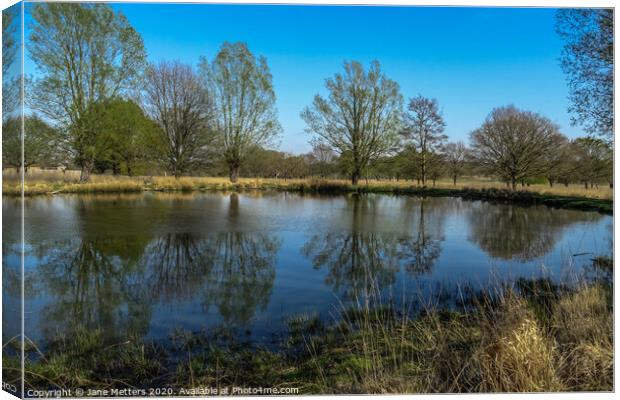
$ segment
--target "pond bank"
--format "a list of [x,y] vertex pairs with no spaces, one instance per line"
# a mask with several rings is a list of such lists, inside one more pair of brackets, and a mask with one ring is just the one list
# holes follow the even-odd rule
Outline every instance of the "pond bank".
[[[38,389],[86,387],[94,389],[166,387],[175,395],[188,395],[179,389],[202,387],[219,388],[236,387],[298,388],[298,394],[504,392],[577,391],[609,391],[613,389],[613,331],[612,288],[609,282],[584,283],[571,289],[539,279],[521,281],[498,297],[479,292],[468,299],[469,307],[463,311],[445,311],[428,309],[414,318],[408,318],[383,305],[362,306],[342,311],[339,320],[328,326],[315,317],[302,315],[289,322],[289,337],[279,350],[257,349],[238,344],[222,346],[200,334],[178,332],[171,339],[172,349],[134,337],[105,340],[100,331],[75,330],[75,334],[58,339],[44,353],[27,341],[26,386]],[[4,353],[4,380],[10,382],[19,378],[19,361]],[[611,261],[607,260],[603,268],[611,268]]]
[[[446,188],[422,187],[400,184],[349,185],[345,183],[319,180],[289,181],[280,182],[256,180],[234,183],[216,179],[182,178],[177,180],[172,178],[147,178],[143,179],[128,179],[83,183],[50,183],[46,182],[27,184],[24,190],[25,196],[40,195],[55,195],[69,193],[135,193],[153,191],[165,192],[220,191],[268,190],[315,194],[379,193],[403,195],[450,197],[458,197],[474,200],[485,200],[526,205],[544,205],[557,208],[577,209],[587,211],[596,211],[607,214],[613,214],[613,200],[574,196],[568,196],[528,191],[511,191],[506,189],[488,188]],[[3,188],[3,196],[18,196],[22,193],[20,185],[4,183]]]

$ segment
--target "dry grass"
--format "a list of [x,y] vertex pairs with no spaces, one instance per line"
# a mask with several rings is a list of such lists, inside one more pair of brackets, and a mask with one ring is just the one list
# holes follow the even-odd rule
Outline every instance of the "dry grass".
[[525,392],[556,391],[563,390],[564,386],[559,378],[556,370],[557,366],[558,354],[555,341],[546,335],[532,312],[528,310],[523,300],[509,293],[502,301],[498,316],[491,319],[483,319],[482,324],[485,328],[480,345],[474,356],[474,363],[478,366],[480,373],[479,385],[478,389],[482,392]]
[[[42,170],[33,168],[25,175],[25,190],[27,194],[41,194],[55,192],[75,192],[79,193],[98,192],[120,192],[150,190],[188,191],[195,190],[277,189],[281,190],[332,186],[351,187],[350,182],[346,180],[288,179],[241,178],[234,185],[226,177],[184,177],[178,178],[161,176],[155,177],[142,176],[138,177],[103,175],[92,175],[89,183],[79,183],[79,171],[68,170],[64,172],[53,170]],[[556,185],[552,186],[537,184],[518,188],[519,190],[548,195],[568,197],[581,197],[606,200],[613,199],[613,190],[604,184],[594,188],[586,189],[581,185]],[[506,184],[481,177],[467,177],[458,181],[456,186],[449,180],[437,180],[435,187],[441,189],[486,189],[490,188],[505,189]],[[371,189],[403,189],[417,187],[416,181],[361,180],[359,187]],[[14,169],[3,170],[3,193],[8,194],[19,194],[21,190],[19,178]]]
[[613,387],[613,315],[611,311],[609,293],[599,286],[593,286],[584,288],[571,296],[559,301],[554,311],[553,322],[557,340],[562,351],[562,358],[560,374],[570,390],[595,390],[600,387]]
[[[549,293],[535,293],[526,298],[509,289],[496,299],[485,297],[468,313],[444,313],[428,308],[421,318],[410,319],[389,310],[374,308],[365,303],[353,313],[349,310],[343,313],[343,321],[332,339],[326,340],[308,335],[305,341],[311,361],[301,367],[313,372],[321,393],[372,393],[545,392],[586,390],[595,391],[609,391],[613,389],[612,313],[608,287],[592,285],[559,294],[556,302],[548,311],[551,315],[541,319],[530,300],[539,301]],[[553,321],[552,326],[547,326],[547,320]]]
[[[28,387],[84,387],[101,388],[133,386],[143,387],[248,386],[279,387],[288,386],[299,387],[302,394],[350,393],[435,393],[587,391],[613,391],[613,364],[611,290],[610,286],[588,285],[576,290],[558,294],[548,311],[551,327],[533,310],[531,301],[545,293],[526,297],[508,289],[498,298],[484,297],[468,311],[450,312],[429,308],[412,318],[385,306],[373,306],[374,300],[358,302],[355,308],[343,308],[334,325],[326,326],[316,317],[299,317],[291,321],[291,335],[286,345],[277,350],[251,349],[242,346],[222,347],[210,337],[199,334],[173,335],[173,348],[164,349],[138,338],[118,339],[106,342],[99,331],[79,330],[54,342],[43,358],[29,359],[27,365]],[[19,381],[19,359],[5,355],[3,367],[6,380]]]

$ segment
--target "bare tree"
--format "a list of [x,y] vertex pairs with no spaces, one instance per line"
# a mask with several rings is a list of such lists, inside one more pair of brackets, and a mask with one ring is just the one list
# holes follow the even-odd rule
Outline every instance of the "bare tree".
[[594,187],[601,181],[608,181],[611,188],[613,185],[613,151],[609,144],[598,138],[587,137],[585,138],[577,138],[572,143],[576,157],[576,172],[577,178],[584,184],[585,188]]
[[482,126],[474,131],[470,135],[473,154],[477,161],[488,171],[495,174],[510,184],[514,191],[517,183],[531,177],[545,175],[549,167],[547,156],[557,141],[558,127],[548,119],[536,113],[520,110],[512,106],[495,108],[486,119]]
[[336,165],[337,159],[336,153],[330,147],[318,141],[313,144],[313,149],[308,155],[309,161],[312,167],[313,172],[317,173],[322,179],[334,171]]
[[210,63],[203,58],[200,66],[201,72],[206,81],[215,110],[214,126],[224,157],[229,168],[230,182],[237,182],[240,167],[250,151],[259,146],[267,145],[281,130],[277,117],[275,102],[276,98],[272,83],[272,77],[265,57],[256,58],[249,50],[245,43],[231,43],[225,42],[214,60]]
[[575,153],[570,141],[563,135],[558,135],[554,138],[555,142],[549,152],[545,154],[547,165],[546,177],[551,188],[557,182],[563,183],[567,185],[571,178],[570,175],[574,175],[575,161],[574,153]]
[[443,133],[445,127],[445,123],[442,116],[436,99],[429,99],[420,95],[409,100],[408,111],[405,115],[405,128],[402,132],[403,136],[411,140],[419,155],[417,158],[423,186],[426,185],[431,154],[438,150],[447,138]]
[[442,151],[446,165],[448,171],[453,180],[454,187],[456,185],[458,176],[462,175],[464,167],[466,163],[467,149],[463,142],[460,141],[455,143],[449,143],[443,146]]
[[208,146],[212,141],[212,135],[209,129],[210,111],[207,95],[199,77],[190,66],[177,61],[173,62],[162,62],[157,65],[151,65],[146,71],[145,104],[145,112],[159,124],[161,145],[164,150],[164,162],[167,169],[177,178],[182,174],[193,168],[201,166],[206,161],[209,150]]
[[605,9],[583,8],[566,8],[558,11],[556,30],[564,40],[565,44],[561,59],[562,67],[567,77],[570,94],[569,98],[571,103],[569,111],[575,114],[572,123],[582,125],[588,133],[601,135],[607,138],[613,137],[614,107],[614,12],[612,8]]
[[378,62],[374,60],[367,72],[359,62],[353,61],[344,63],[344,74],[338,74],[326,80],[326,86],[329,92],[328,99],[316,94],[311,107],[306,107],[301,116],[308,125],[308,132],[317,133],[319,141],[331,148],[346,160],[350,171],[352,184],[356,185],[364,169],[374,160],[393,151],[398,146],[398,132],[400,128],[402,101],[398,84],[384,75]]

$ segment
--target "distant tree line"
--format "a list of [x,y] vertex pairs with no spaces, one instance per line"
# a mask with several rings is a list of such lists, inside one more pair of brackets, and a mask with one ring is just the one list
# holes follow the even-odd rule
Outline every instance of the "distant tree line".
[[[317,95],[301,113],[311,137],[312,151],[298,156],[273,149],[282,130],[277,117],[276,98],[267,59],[253,54],[244,43],[223,43],[213,60],[202,57],[197,67],[171,60],[149,65],[141,36],[122,14],[102,3],[69,4],[41,3],[33,5],[28,52],[37,67],[38,75],[27,79],[26,96],[31,114],[25,117],[23,168],[64,166],[81,169],[81,181],[87,181],[93,172],[133,175],[139,174],[200,175],[228,176],[235,183],[240,176],[274,178],[349,178],[354,185],[363,179],[414,180],[425,186],[447,177],[456,185],[463,175],[484,175],[503,181],[512,189],[534,182],[547,182],[551,185],[577,183],[590,187],[604,182],[612,185],[613,108],[605,109],[613,100],[613,56],[609,57],[614,41],[608,13],[566,9],[558,13],[558,33],[567,40],[562,65],[569,77],[574,124],[582,124],[589,135],[569,141],[552,121],[542,115],[512,106],[496,107],[469,137],[469,143],[450,142],[445,134],[446,125],[438,100],[418,95],[404,102],[398,83],[386,76],[377,60],[367,67],[356,61],[345,62],[343,71],[325,80],[326,95]],[[21,168],[21,120],[10,116],[3,119],[3,162],[6,167]],[[9,34],[2,47],[10,62],[15,44]],[[587,28],[573,29],[575,24],[588,22]],[[10,34],[10,15],[4,25]]]

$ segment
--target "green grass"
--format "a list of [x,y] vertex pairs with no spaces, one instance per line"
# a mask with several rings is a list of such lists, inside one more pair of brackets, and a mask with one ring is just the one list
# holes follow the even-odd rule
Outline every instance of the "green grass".
[[[100,331],[89,331],[78,328],[72,334],[57,339],[44,354],[31,347],[26,365],[26,386],[36,388],[87,387],[91,388],[158,387],[184,388],[200,386],[297,387],[300,394],[355,393],[543,392],[552,391],[609,391],[613,389],[613,326],[612,289],[610,281],[583,282],[576,287],[557,286],[545,280],[522,281],[497,293],[474,293],[459,312],[427,307],[414,316],[403,315],[372,296],[353,307],[343,307],[339,316],[327,325],[314,315],[300,315],[290,320],[288,338],[276,348],[256,348],[237,343],[220,344],[217,338],[186,332],[174,333],[169,347],[142,341],[137,338],[113,339],[105,338]],[[3,367],[6,381],[16,383],[19,378],[19,362],[5,352]]]

